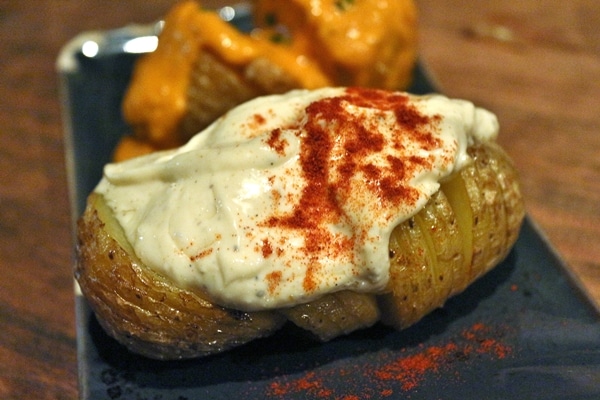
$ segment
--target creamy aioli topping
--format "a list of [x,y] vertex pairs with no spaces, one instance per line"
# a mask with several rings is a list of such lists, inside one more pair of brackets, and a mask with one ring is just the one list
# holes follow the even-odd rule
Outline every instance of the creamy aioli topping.
[[104,167],[104,177],[95,191],[104,195],[139,258],[148,266],[169,277],[179,286],[203,291],[218,304],[242,310],[254,310],[283,307],[309,301],[326,293],[345,289],[376,293],[384,289],[389,277],[388,242],[393,228],[418,212],[438,189],[440,180],[471,161],[465,150],[472,142],[494,140],[499,126],[494,115],[467,102],[436,95],[420,97],[367,89],[324,88],[312,91],[299,90],[280,95],[257,98],[232,110],[179,149],[157,153]]

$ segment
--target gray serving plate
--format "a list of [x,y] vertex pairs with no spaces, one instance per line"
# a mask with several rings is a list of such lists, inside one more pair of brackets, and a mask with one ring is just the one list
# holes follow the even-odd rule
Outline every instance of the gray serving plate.
[[[461,294],[449,300],[444,308],[434,312],[411,328],[400,333],[379,325],[326,343],[315,343],[289,325],[271,337],[258,340],[227,353],[202,359],[174,362],[153,361],[130,353],[103,332],[80,293],[76,289],[76,308],[80,394],[81,399],[380,399],[596,399],[600,398],[600,315],[531,220],[526,218],[517,245],[504,262]],[[121,116],[120,105],[135,59],[142,53],[151,51],[156,42],[157,26],[133,26],[106,32],[89,32],[76,37],[63,48],[57,63],[62,85],[67,163],[74,221],[82,213],[86,197],[97,183],[117,141],[128,129]],[[426,93],[435,91],[422,68],[417,67],[412,93]],[[234,23],[243,30],[251,27],[247,9],[238,9]]]

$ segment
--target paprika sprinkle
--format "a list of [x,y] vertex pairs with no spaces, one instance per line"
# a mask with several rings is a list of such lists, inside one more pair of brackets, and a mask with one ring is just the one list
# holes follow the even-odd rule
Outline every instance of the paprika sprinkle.
[[374,360],[365,363],[358,362],[350,367],[317,369],[309,371],[295,378],[283,377],[276,382],[269,383],[264,395],[268,399],[285,399],[299,396],[304,399],[323,399],[350,400],[387,398],[402,393],[406,395],[417,390],[423,383],[445,376],[452,376],[452,379],[461,379],[457,366],[469,363],[473,364],[483,358],[487,360],[500,360],[509,356],[513,350],[512,346],[499,339],[505,337],[504,328],[494,327],[478,322],[460,332],[452,339],[442,344],[420,345],[415,348],[404,348],[398,351],[381,353]]

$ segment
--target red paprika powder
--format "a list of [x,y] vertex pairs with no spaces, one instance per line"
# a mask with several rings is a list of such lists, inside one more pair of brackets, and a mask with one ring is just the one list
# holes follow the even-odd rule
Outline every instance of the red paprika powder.
[[[442,344],[434,345],[420,345],[417,350],[405,348],[398,352],[382,353],[375,363],[358,363],[352,367],[311,370],[299,377],[291,379],[284,377],[278,381],[269,384],[264,395],[269,399],[285,399],[293,395],[308,399],[356,400],[392,397],[400,389],[405,395],[415,390],[428,379],[434,379],[442,374],[451,374],[454,379],[461,379],[456,367],[459,363],[476,362],[481,356],[497,360],[507,358],[514,349],[502,340],[504,328],[492,327],[482,323],[476,323],[463,331],[456,337]],[[343,379],[343,389],[334,383]]]

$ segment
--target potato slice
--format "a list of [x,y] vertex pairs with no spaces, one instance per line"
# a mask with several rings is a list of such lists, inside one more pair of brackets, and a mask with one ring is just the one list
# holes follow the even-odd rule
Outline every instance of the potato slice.
[[426,207],[414,217],[397,227],[393,232],[390,239],[390,293],[380,296],[379,302],[382,309],[382,321],[400,329],[410,326],[431,311],[441,306],[452,293],[455,286],[464,285],[464,259],[461,240],[454,213],[443,192],[438,191],[428,203]]
[[467,286],[500,262],[507,254],[516,240],[524,212],[515,170],[503,150],[495,144],[480,144],[468,149],[474,162],[443,183],[440,190],[417,215],[399,226],[393,231],[390,241],[391,262],[389,292],[379,297],[383,322],[400,329],[410,326],[434,309],[442,306],[449,297],[463,291]]
[[231,67],[224,64],[214,56],[205,51],[201,51],[193,65],[189,84],[187,88],[187,109],[181,125],[184,141],[188,139],[208,126],[212,122],[232,108],[243,102],[262,94],[259,89],[250,84]]
[[485,148],[488,153],[487,161],[487,165],[494,171],[494,175],[502,194],[503,202],[505,206],[506,230],[506,247],[505,252],[508,252],[517,239],[519,234],[520,228],[525,212],[524,205],[519,186],[519,179],[517,171],[512,161],[500,146],[495,143],[490,143]]
[[[469,199],[468,205],[470,206],[472,215],[471,228],[473,235],[473,246],[470,273],[470,281],[476,279],[485,273],[503,257],[503,250],[505,246],[506,231],[505,208],[501,192],[494,171],[487,166],[489,159],[493,157],[492,153],[488,152],[484,146],[475,146],[470,149],[469,153],[474,160],[473,164],[461,171],[460,178],[464,183]],[[460,206],[454,205],[455,209]]]
[[183,133],[183,141],[186,141],[229,110],[246,101],[261,95],[283,93],[289,90],[300,87],[300,83],[296,81],[280,67],[264,58],[258,58],[252,61],[240,71],[226,64],[208,52],[202,50],[194,62],[187,91],[187,109],[181,124],[181,129]]
[[[519,229],[525,212],[518,184],[518,177],[515,169],[505,152],[496,143],[489,143],[485,145],[474,146],[469,149],[469,153],[474,160],[473,164],[460,173],[469,194],[469,203],[472,215],[473,249],[473,256],[470,279],[474,280],[483,275],[501,261],[512,247],[518,236]],[[457,204],[452,205],[456,209],[461,206]]]
[[345,291],[341,291],[326,295],[314,301],[287,309],[282,310],[283,314],[296,325],[312,333],[323,342],[359,329],[370,327],[379,320],[379,309],[374,295]]
[[79,234],[78,259],[75,274],[83,293],[88,300],[100,323],[109,334],[133,351],[151,358],[164,359],[179,359],[196,357],[216,353],[272,333],[285,322],[285,318],[276,312],[241,312],[217,306],[198,293],[176,287],[166,279],[143,265],[135,256],[123,233],[122,229],[106,205],[101,195],[91,194],[86,212],[79,222]]

